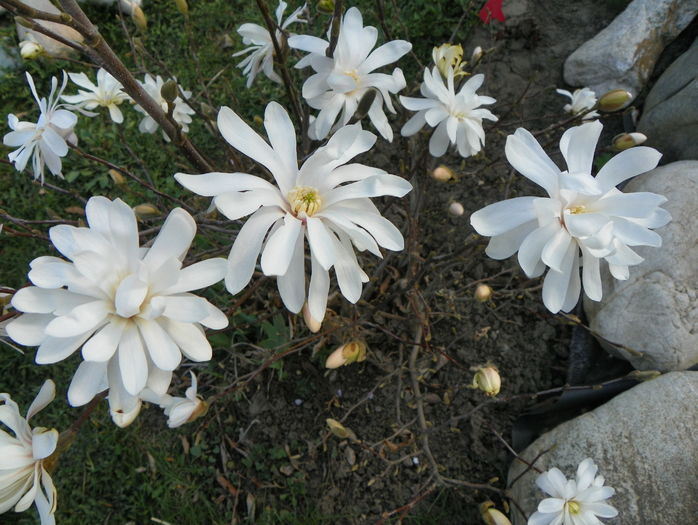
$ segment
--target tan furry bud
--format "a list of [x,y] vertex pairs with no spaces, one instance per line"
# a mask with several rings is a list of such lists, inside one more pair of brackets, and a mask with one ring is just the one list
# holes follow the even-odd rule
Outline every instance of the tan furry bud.
[[632,100],[633,96],[630,92],[622,89],[616,89],[606,93],[598,100],[598,109],[603,112],[613,112],[622,109]]
[[124,176],[118,171],[114,169],[109,169],[108,173],[110,177],[116,185],[121,185],[125,183],[126,182]]
[[140,6],[133,4],[132,7],[132,11],[131,16],[135,24],[140,31],[145,32],[147,31],[147,19],[143,11]]
[[484,54],[484,52],[481,46],[476,46],[478,47],[475,47],[472,53],[470,61],[471,65],[474,65],[478,63],[481,59]]
[[432,178],[438,181],[442,182],[446,182],[454,178],[454,174],[453,170],[448,167],[444,165],[440,165],[431,172]]
[[366,360],[366,344],[360,341],[353,341],[339,347],[330,354],[327,359],[325,364],[326,368],[333,369],[356,362],[360,362]]
[[187,16],[189,12],[187,0],[175,0],[175,3],[177,8],[182,15]]
[[500,511],[495,508],[495,504],[491,501],[488,500],[480,504],[479,508],[482,519],[488,525],[511,525],[510,520]]
[[306,325],[311,333],[316,333],[322,328],[322,323],[313,318],[310,312],[309,307],[307,303],[305,303],[302,310],[304,320]]
[[631,133],[622,133],[617,135],[613,138],[612,143],[613,148],[619,151],[622,151],[644,143],[647,139],[646,135],[638,132]]
[[491,365],[487,365],[483,367],[475,367],[474,369],[476,372],[471,387],[480,390],[489,396],[495,396],[500,392],[501,384],[501,378],[497,369],[497,368]]
[[150,216],[155,216],[161,213],[157,207],[152,204],[148,203],[144,203],[136,206],[132,209],[138,218],[142,218]]
[[333,14],[334,10],[335,4],[334,0],[319,0],[317,4],[317,8],[320,12],[328,14]]
[[453,202],[449,205],[448,212],[453,216],[458,217],[463,215],[465,210],[462,204],[458,202]]
[[485,284],[479,284],[476,288],[474,295],[475,299],[482,303],[486,302],[491,299],[493,291],[491,287]]
[[179,94],[177,83],[172,79],[165,81],[161,88],[160,93],[164,100],[169,103],[173,103]]

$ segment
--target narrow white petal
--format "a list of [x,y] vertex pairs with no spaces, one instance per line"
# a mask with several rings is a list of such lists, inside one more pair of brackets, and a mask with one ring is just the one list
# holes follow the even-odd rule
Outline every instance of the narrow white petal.
[[199,362],[211,360],[212,350],[210,344],[206,338],[202,329],[196,324],[179,322],[171,320],[162,321],[162,326],[179,347],[184,355],[193,361]]
[[55,383],[50,379],[45,381],[37,395],[28,409],[26,419],[27,421],[37,413],[47,406],[55,397]]
[[567,163],[569,173],[583,173],[590,174],[592,170],[593,161],[595,149],[603,126],[599,121],[593,121],[568,129],[563,135],[560,141],[560,149]]
[[96,394],[106,389],[107,385],[106,375],[107,371],[107,362],[82,361],[78,367],[71,381],[68,391],[68,400],[71,406],[75,407],[82,406],[86,404],[93,399]]
[[489,242],[485,252],[490,257],[497,260],[506,259],[518,251],[522,243],[527,236],[537,228],[537,221],[534,219],[504,233],[492,237]]
[[160,369],[167,371],[173,370],[181,363],[181,354],[178,346],[161,326],[157,321],[145,321],[139,320],[137,323],[139,330],[149,354],[155,366]]
[[114,315],[107,324],[100,330],[93,335],[84,345],[82,349],[82,355],[85,360],[101,362],[109,360],[116,351],[123,332],[128,322]]
[[557,190],[557,179],[560,171],[545,152],[532,134],[523,128],[518,128],[514,134],[507,137],[505,149],[506,156],[510,164],[519,172],[527,178],[545,189],[551,197]]
[[284,304],[288,310],[294,313],[298,313],[302,308],[305,301],[305,282],[304,259],[304,238],[300,234],[297,239],[293,255],[286,274],[277,277],[277,284],[279,292]]
[[284,219],[284,224],[273,233],[270,236],[262,253],[261,262],[262,271],[267,275],[281,275],[285,274],[292,257],[297,238],[301,234],[302,222],[292,215],[287,213]]
[[129,323],[124,332],[119,343],[118,350],[119,369],[125,390],[131,395],[135,396],[145,387],[148,376],[148,367],[142,341],[135,324]]
[[331,235],[320,218],[311,217],[307,219],[307,235],[312,254],[325,270],[329,270],[334,263],[337,256]]
[[171,285],[161,292],[167,295],[192,291],[208,287],[220,281],[224,278],[227,271],[227,261],[222,258],[211,258],[191,265],[177,272],[177,279],[176,284]]
[[576,243],[570,243],[560,265],[561,271],[549,270],[544,280],[543,291],[543,301],[546,307],[553,313],[558,313],[561,309],[567,297],[570,286],[572,274],[578,249]]
[[190,214],[181,208],[176,208],[170,212],[154,242],[143,259],[144,262],[154,269],[160,267],[166,259],[173,258],[182,260],[186,254],[196,233],[196,224]]
[[487,236],[493,236],[502,234],[536,218],[535,208],[533,204],[537,197],[518,197],[489,205],[477,211],[471,215],[470,220],[472,226],[480,235]]
[[50,314],[24,314],[9,322],[5,327],[8,336],[17,343],[27,346],[36,346],[41,344],[46,337],[45,330],[46,326],[55,318]]

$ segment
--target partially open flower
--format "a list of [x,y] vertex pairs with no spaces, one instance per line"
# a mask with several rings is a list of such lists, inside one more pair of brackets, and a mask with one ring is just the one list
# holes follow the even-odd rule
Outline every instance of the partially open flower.
[[20,54],[23,59],[27,60],[31,60],[37,58],[43,54],[44,50],[43,46],[37,42],[32,38],[28,38],[19,43],[20,49]]
[[647,140],[647,136],[641,133],[637,132],[630,133],[624,133],[616,135],[613,139],[612,144],[614,149],[621,151],[643,144]]
[[491,365],[487,365],[482,367],[477,367],[474,369],[476,372],[473,381],[472,387],[480,390],[489,396],[495,396],[500,392],[501,384],[501,378],[497,368]]
[[443,77],[446,78],[448,75],[448,69],[453,68],[456,77],[466,74],[463,70],[466,64],[462,59],[464,50],[461,45],[456,45],[445,43],[440,46],[433,48],[432,57],[434,63]]
[[366,360],[366,344],[360,341],[353,341],[337,348],[327,359],[325,364],[326,368],[332,369],[356,362],[360,362]]

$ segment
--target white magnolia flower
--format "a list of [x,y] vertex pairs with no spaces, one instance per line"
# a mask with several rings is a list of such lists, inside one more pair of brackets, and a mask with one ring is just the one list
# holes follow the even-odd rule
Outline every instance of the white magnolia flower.
[[[253,23],[245,23],[240,26],[237,31],[243,38],[243,44],[249,47],[232,55],[235,57],[251,53],[236,66],[243,69],[243,74],[247,76],[247,89],[251,86],[257,74],[261,71],[271,80],[278,83],[282,83],[281,77],[273,70],[274,64],[274,48],[271,36],[267,28]],[[284,1],[280,1],[275,13],[277,23],[280,29],[276,30],[275,37],[281,48],[286,44],[286,38],[283,31],[290,25],[297,22],[305,23],[306,21],[300,18],[301,13],[307,9],[307,3],[297,9],[284,21],[283,14],[288,4]]]
[[398,229],[382,216],[369,198],[388,195],[401,197],[411,190],[411,185],[401,178],[362,164],[346,164],[354,157],[369,150],[376,141],[375,134],[362,130],[359,124],[342,127],[323,147],[319,148],[298,167],[295,130],[287,112],[274,101],[266,107],[264,122],[271,146],[229,108],[223,106],[218,116],[218,127],[227,142],[268,169],[275,179],[276,186],[259,177],[242,173],[212,173],[200,175],[175,174],[175,178],[185,187],[200,195],[213,197],[216,208],[232,221],[252,214],[237,235],[228,259],[229,267],[225,280],[228,291],[234,295],[245,287],[252,277],[257,259],[261,250],[261,268],[265,275],[276,276],[280,295],[287,308],[294,313],[300,312],[305,300],[305,238],[310,248],[311,274],[308,295],[309,314],[320,323],[324,317],[329,287],[329,269],[334,268],[341,293],[352,303],[358,301],[367,276],[358,264],[352,244],[361,251],[367,250],[380,257],[379,245],[391,250],[402,250],[404,241]]
[[32,261],[28,277],[34,285],[20,290],[13,296],[12,304],[15,309],[25,313],[7,326],[7,334],[18,343],[28,346],[39,346],[36,356],[37,364],[49,364],[63,360],[82,347],[83,362],[79,366],[67,392],[70,405],[79,406],[88,402],[100,391],[109,388],[109,401],[113,419],[122,427],[131,422],[140,408],[139,394],[146,386],[160,395],[165,394],[170,383],[172,372],[179,364],[183,355],[194,361],[205,361],[211,359],[211,349],[201,325],[216,329],[227,327],[227,317],[206,300],[188,292],[209,286],[221,280],[226,272],[226,261],[217,257],[182,268],[182,262],[196,232],[195,222],[187,212],[179,208],[172,210],[150,248],[140,247],[136,218],[132,209],[121,200],[111,201],[104,197],[92,197],[84,208],[89,227],[53,226],[48,232],[54,247],[70,261],[48,255]]
[[[161,93],[162,88],[165,83],[164,79],[160,76],[153,77],[146,73],[144,80],[141,84],[145,90],[161,107],[166,114],[168,110],[168,103]],[[172,118],[181,126],[182,132],[187,133],[189,129],[188,124],[192,123],[192,116],[196,112],[178,95],[173,102],[174,106],[172,114]],[[139,131],[143,133],[153,133],[158,129],[159,125],[140,105],[136,105],[135,109],[145,115],[139,124]],[[181,90],[186,98],[191,98],[191,91]],[[169,142],[169,137],[163,133],[164,139]]]
[[536,481],[537,486],[552,497],[541,500],[538,506],[538,510],[531,515],[528,521],[528,525],[599,525],[603,524],[597,517],[612,518],[618,515],[617,511],[612,505],[602,502],[615,494],[615,490],[610,487],[604,487],[604,476],[596,476],[598,468],[591,459],[587,458],[579,464],[576,475],[576,480],[567,480],[563,473],[557,468],[553,468],[541,474]]
[[[560,89],[555,89],[558,94],[566,96],[570,99],[571,103],[564,106],[563,110],[574,115],[582,114],[594,107],[597,102],[597,98],[595,92],[587,87],[577,89],[572,93],[566,90]],[[589,120],[596,119],[599,115],[597,111],[592,111],[585,114],[582,120]]]
[[454,69],[448,66],[446,84],[436,68],[431,71],[425,68],[423,81],[420,91],[424,98],[416,98],[400,96],[400,100],[404,107],[417,113],[406,122],[401,131],[402,136],[411,136],[418,132],[426,124],[436,128],[429,141],[429,151],[432,156],[439,157],[445,154],[449,144],[456,145],[459,153],[463,157],[468,157],[479,152],[485,141],[485,135],[482,124],[483,119],[498,121],[497,117],[488,110],[479,106],[496,102],[493,98],[475,94],[484,81],[484,75],[480,74],[473,76],[465,82],[458,93],[455,92]]
[[77,140],[73,130],[77,122],[77,115],[63,108],[58,102],[67,83],[67,77],[64,72],[62,85],[58,90],[58,79],[52,76],[51,89],[48,99],[39,97],[31,76],[27,71],[26,78],[32,93],[39,105],[40,115],[36,123],[21,121],[13,114],[8,114],[8,125],[13,130],[4,136],[3,143],[7,146],[19,148],[10,153],[8,157],[18,171],[22,173],[31,157],[34,179],[44,180],[44,166],[48,166],[49,170],[55,175],[61,177],[62,164],[61,160],[69,151],[68,142],[76,144]]
[[159,404],[160,407],[164,409],[164,414],[169,417],[167,423],[169,428],[175,428],[183,425],[196,419],[205,413],[208,407],[206,402],[197,394],[198,384],[196,376],[193,372],[190,372],[191,378],[191,385],[185,392],[185,397],[174,397],[167,394],[159,396],[147,389],[142,392],[140,397],[146,401]]
[[[644,261],[631,246],[661,246],[661,237],[649,229],[664,226],[671,218],[667,211],[658,207],[667,200],[662,196],[650,192],[624,193],[615,188],[619,183],[656,167],[661,154],[652,148],[641,146],[623,151],[606,163],[595,177],[591,175],[595,147],[602,129],[601,122],[594,121],[567,130],[561,138],[560,148],[568,168],[563,172],[556,166],[529,132],[521,128],[507,139],[505,151],[510,164],[523,175],[544,188],[550,197],[519,197],[492,204],[474,213],[470,222],[479,234],[492,237],[485,253],[495,259],[505,259],[518,251],[518,260],[527,276],[538,277],[550,266],[543,285],[543,302],[551,312],[569,311],[576,305],[582,285],[587,296],[596,302],[602,298],[600,259],[605,259],[613,276],[624,281],[629,275],[629,267]],[[579,273],[580,261],[583,268],[581,281]]]
[[24,512],[35,502],[42,525],[55,525],[54,513],[56,508],[57,496],[53,482],[46,468],[46,461],[55,452],[59,435],[56,430],[42,427],[31,428],[28,421],[55,398],[55,386],[52,380],[47,380],[28,409],[26,418],[21,417],[18,406],[7,393],[0,393],[0,422],[12,431],[15,437],[0,428],[0,515],[14,508],[14,512]]
[[335,129],[347,124],[356,111],[362,98],[371,90],[375,90],[375,97],[368,110],[368,117],[384,139],[392,141],[393,133],[383,109],[384,102],[390,113],[396,113],[389,94],[395,94],[406,86],[404,75],[398,67],[389,75],[372,71],[396,61],[411,50],[412,44],[403,40],[395,40],[387,43],[374,50],[378,32],[374,26],[363,26],[362,14],[353,6],[344,14],[332,59],[325,55],[330,42],[320,38],[306,35],[297,35],[289,38],[289,46],[310,53],[296,64],[296,69],[311,66],[315,72],[303,85],[302,94],[310,106],[320,111],[310,128],[310,137],[319,140],[327,137],[341,112],[341,117]]
[[89,110],[87,112],[82,111],[89,116],[94,116],[97,114],[88,112],[100,106],[108,108],[112,121],[116,123],[123,123],[123,115],[118,106],[123,102],[131,99],[123,90],[121,83],[105,70],[101,67],[97,73],[97,86],[90,80],[85,73],[69,73],[68,75],[73,82],[84,89],[80,89],[77,95],[63,95],[62,98],[70,104],[74,105],[79,109]]

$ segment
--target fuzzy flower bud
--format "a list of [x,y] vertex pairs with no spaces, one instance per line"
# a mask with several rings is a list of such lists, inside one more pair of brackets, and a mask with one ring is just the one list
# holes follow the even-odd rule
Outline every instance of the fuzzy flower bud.
[[491,299],[493,291],[491,287],[485,284],[479,284],[476,288],[474,295],[475,299],[482,303],[486,302]]
[[360,341],[353,341],[339,347],[328,356],[325,364],[326,368],[332,369],[356,362],[360,362],[366,360],[366,344]]
[[148,203],[144,203],[134,206],[133,210],[137,218],[142,218],[159,215],[161,212],[157,207],[152,204]]
[[646,135],[638,132],[631,133],[624,133],[616,135],[613,139],[612,144],[613,148],[618,151],[622,151],[644,143],[647,139]]
[[464,208],[462,204],[458,202],[452,202],[449,206],[448,211],[452,216],[457,217],[462,216],[464,213]]
[[44,53],[44,48],[37,42],[33,40],[24,40],[19,44],[20,48],[20,54],[23,59],[28,60],[36,59]]
[[335,4],[334,0],[319,0],[317,4],[317,7],[318,11],[328,14],[332,14],[334,12],[334,8]]
[[189,11],[188,6],[187,0],[175,0],[175,3],[177,8],[182,15],[187,16]]
[[500,392],[501,384],[501,379],[497,368],[491,365],[487,365],[483,367],[474,367],[475,374],[473,380],[472,388],[479,389],[487,395],[490,396],[495,396]]
[[478,47],[475,47],[472,53],[470,61],[471,65],[475,65],[476,64],[480,61],[484,54],[484,52],[481,46],[476,46]]
[[132,7],[132,11],[131,16],[134,22],[134,23],[141,32],[147,32],[147,19],[143,11],[139,6],[134,4]]
[[446,182],[454,178],[454,174],[453,170],[448,167],[444,165],[440,165],[431,172],[432,178],[438,181],[442,182]]
[[511,525],[510,520],[501,512],[495,508],[495,504],[491,501],[488,500],[480,504],[479,508],[482,519],[488,525]]
[[617,89],[605,93],[599,100],[598,105],[598,109],[603,112],[614,112],[624,108],[632,99],[633,95],[628,91],[621,89]]

